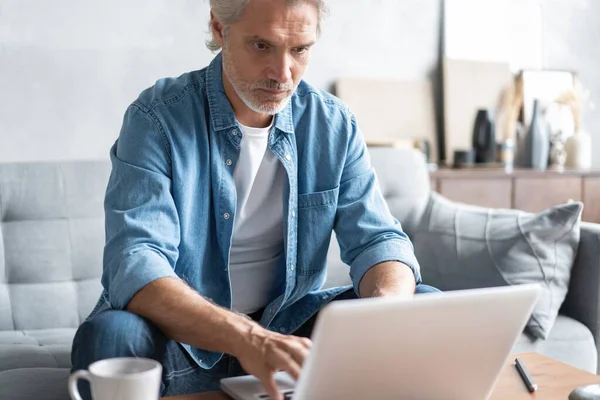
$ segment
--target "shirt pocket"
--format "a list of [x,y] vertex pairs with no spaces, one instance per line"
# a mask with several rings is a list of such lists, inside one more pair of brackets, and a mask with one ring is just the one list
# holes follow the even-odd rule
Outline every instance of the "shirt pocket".
[[338,201],[339,187],[329,190],[298,195],[298,257],[297,274],[307,276],[317,274],[325,271],[327,250],[330,242],[337,208]]

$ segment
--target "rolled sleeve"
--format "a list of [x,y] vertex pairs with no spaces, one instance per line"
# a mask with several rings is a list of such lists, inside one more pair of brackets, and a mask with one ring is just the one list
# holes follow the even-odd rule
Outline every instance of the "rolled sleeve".
[[380,189],[375,172],[370,163],[369,154],[365,143],[353,117],[351,117],[348,124],[349,136],[347,158],[341,180],[336,217],[335,229],[341,251],[342,260],[350,266],[350,273],[355,291],[359,294],[359,284],[365,273],[372,267],[385,261],[397,261],[406,265],[412,270],[417,284],[421,282],[420,267],[414,253],[413,245],[408,237],[403,231],[400,223],[392,215]]
[[136,293],[155,280],[166,277],[176,277],[175,266],[179,255],[178,250],[180,235],[179,217],[171,191],[172,187],[169,148],[164,134],[153,118],[139,106],[131,106],[126,113],[124,123],[119,138],[111,150],[112,169],[106,193],[104,206],[105,212],[106,243],[104,250],[104,264],[102,282],[112,307],[118,309],[125,309]]
[[112,277],[112,283],[109,287],[109,298],[112,306],[118,309],[124,309],[129,303],[135,294],[150,283],[158,279],[168,277],[177,277],[177,276],[167,260],[160,254],[151,250],[142,250],[133,253],[123,259]]
[[387,240],[372,246],[365,250],[356,258],[351,266],[351,276],[355,292],[359,294],[359,285],[363,277],[367,271],[376,265],[385,262],[396,261],[406,265],[412,270],[417,284],[421,283],[420,266],[415,256],[412,245],[402,240]]

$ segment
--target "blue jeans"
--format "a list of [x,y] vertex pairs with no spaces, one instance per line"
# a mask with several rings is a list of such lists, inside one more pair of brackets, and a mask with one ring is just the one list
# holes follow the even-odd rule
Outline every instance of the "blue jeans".
[[[135,314],[125,311],[109,310],[100,313],[85,321],[79,328],[74,339],[72,353],[72,370],[85,369],[92,363],[98,360],[117,357],[144,357],[159,361],[164,366],[161,386],[161,396],[172,396],[218,390],[221,378],[246,374],[235,357],[226,355],[210,370],[201,369],[177,342],[168,338],[155,326],[149,321]],[[293,334],[300,336],[310,336],[316,317],[315,315]],[[85,381],[80,381],[79,388],[84,399],[90,399],[89,384]],[[415,294],[438,292],[438,290],[430,286],[419,284],[416,289]],[[333,301],[356,298],[352,289],[336,297]]]

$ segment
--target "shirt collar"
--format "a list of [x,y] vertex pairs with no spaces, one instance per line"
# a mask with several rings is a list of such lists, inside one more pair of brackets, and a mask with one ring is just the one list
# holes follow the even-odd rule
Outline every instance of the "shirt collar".
[[[206,81],[207,94],[213,130],[218,131],[223,130],[237,126],[237,122],[232,108],[223,86],[222,55],[220,52],[213,60],[207,68]],[[275,115],[274,127],[281,131],[294,135],[294,129],[292,107],[292,98],[287,103],[284,109]]]

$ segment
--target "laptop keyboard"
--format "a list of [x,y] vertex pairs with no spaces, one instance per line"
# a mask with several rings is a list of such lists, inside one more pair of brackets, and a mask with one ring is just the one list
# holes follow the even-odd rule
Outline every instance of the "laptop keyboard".
[[[292,390],[282,392],[283,396],[284,394],[284,400],[293,400],[293,395],[294,391]],[[260,394],[262,395],[258,395],[258,399],[263,400],[271,400],[272,398],[267,394]]]

